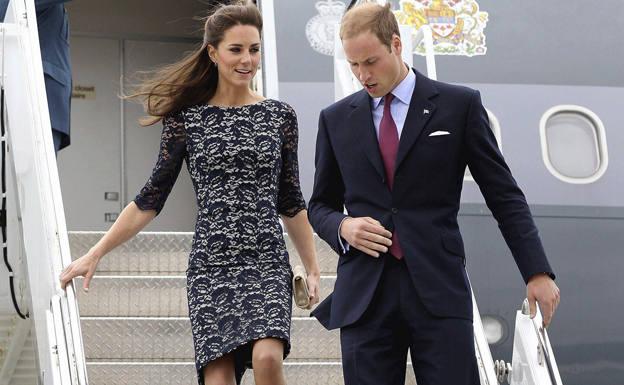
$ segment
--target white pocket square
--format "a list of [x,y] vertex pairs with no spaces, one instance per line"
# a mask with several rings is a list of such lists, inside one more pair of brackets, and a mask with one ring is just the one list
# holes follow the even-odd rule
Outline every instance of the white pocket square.
[[429,137],[438,136],[449,135],[451,134],[447,131],[436,131],[428,135]]

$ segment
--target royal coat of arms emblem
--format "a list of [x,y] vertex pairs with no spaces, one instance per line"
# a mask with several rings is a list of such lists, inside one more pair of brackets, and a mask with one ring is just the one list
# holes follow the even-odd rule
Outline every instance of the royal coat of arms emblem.
[[322,54],[332,56],[334,52],[334,40],[337,27],[346,8],[345,3],[335,0],[322,0],[317,2],[315,6],[319,13],[309,20],[305,27],[306,36],[312,48],[316,51]]
[[[413,27],[414,37],[419,28],[425,24],[429,25],[433,33],[434,50],[436,54],[449,55],[463,55],[467,56],[484,55],[487,50],[484,30],[488,20],[488,13],[479,10],[479,6],[476,0],[401,0],[399,10],[394,12],[399,23]],[[426,51],[422,43],[414,47],[414,53],[424,55]]]

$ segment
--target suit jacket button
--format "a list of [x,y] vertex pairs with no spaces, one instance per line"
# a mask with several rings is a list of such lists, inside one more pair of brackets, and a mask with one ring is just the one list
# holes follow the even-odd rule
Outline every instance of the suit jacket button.
[[391,210],[392,214],[396,214],[398,213],[398,209],[393,207]]

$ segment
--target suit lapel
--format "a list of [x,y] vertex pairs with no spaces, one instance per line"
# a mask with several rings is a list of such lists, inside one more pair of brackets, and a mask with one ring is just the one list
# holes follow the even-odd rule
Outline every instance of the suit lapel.
[[354,108],[350,115],[350,119],[353,139],[362,149],[370,162],[382,178],[386,177],[380,152],[372,115],[369,95],[362,89],[351,104]]
[[[416,83],[400,139],[395,167],[395,171],[398,169],[436,109],[436,105],[430,99],[439,93],[430,79],[414,70],[416,77]],[[351,123],[352,135],[353,140],[359,143],[366,156],[381,177],[386,178],[372,115],[370,98],[365,90],[361,90],[351,103],[354,108],[349,117]]]
[[429,100],[438,93],[431,80],[414,70],[416,74],[416,83],[404,125],[401,134],[395,167],[395,172],[398,170],[401,164],[413,146],[436,109],[436,105]]

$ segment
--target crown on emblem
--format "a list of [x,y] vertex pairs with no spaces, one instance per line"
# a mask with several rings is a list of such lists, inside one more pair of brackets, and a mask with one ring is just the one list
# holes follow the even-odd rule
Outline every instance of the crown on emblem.
[[425,14],[430,18],[445,20],[455,20],[456,12],[448,5],[442,0],[434,0],[430,7],[425,10]]
[[318,11],[320,15],[329,16],[342,15],[346,7],[346,5],[340,1],[334,0],[322,0],[317,2],[315,6]]

